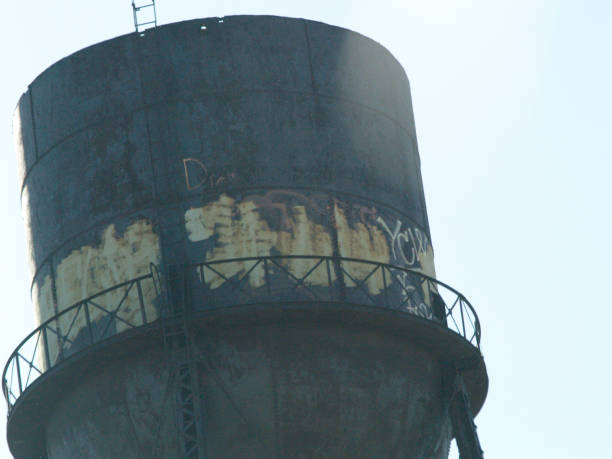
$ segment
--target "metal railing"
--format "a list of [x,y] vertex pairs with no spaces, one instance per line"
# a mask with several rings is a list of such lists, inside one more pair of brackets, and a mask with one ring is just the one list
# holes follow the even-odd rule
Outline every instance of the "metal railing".
[[[420,272],[388,264],[358,259],[321,256],[269,256],[238,258],[205,262],[186,267],[186,276],[190,276],[191,295],[194,313],[237,306],[283,302],[297,303],[302,302],[342,303],[401,311],[438,324],[455,332],[478,349],[480,344],[480,324],[475,311],[467,299],[451,287]],[[163,282],[156,270],[148,274],[114,286],[72,305],[44,322],[18,345],[4,368],[2,384],[10,413],[17,399],[37,378],[78,352],[125,331],[146,325],[158,320],[160,316],[163,284],[172,284],[172,279]]]
[[157,295],[152,274],[148,274],[106,289],[71,306],[45,321],[22,341],[11,355],[3,373],[3,393],[8,404],[9,414],[18,397],[39,377],[47,371],[64,361],[77,352],[127,330],[137,328],[157,319],[156,310],[153,303]]
[[418,271],[384,263],[359,259],[304,255],[285,255],[237,258],[203,262],[195,266],[200,283],[205,287],[207,308],[263,303],[273,298],[274,302],[297,301],[339,302],[401,311],[437,322],[460,335],[479,349],[481,330],[477,314],[468,300],[459,292],[448,285]]

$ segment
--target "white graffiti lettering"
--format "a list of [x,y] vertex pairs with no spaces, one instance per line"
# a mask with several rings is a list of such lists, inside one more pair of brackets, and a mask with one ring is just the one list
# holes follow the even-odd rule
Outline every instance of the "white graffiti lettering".
[[416,289],[409,279],[409,274],[405,272],[399,272],[394,275],[395,278],[401,286],[401,290],[403,301],[402,308],[408,312],[415,315],[429,319],[433,319],[433,314],[430,307],[421,301],[414,301],[414,298]]
[[222,175],[210,173],[208,169],[202,161],[194,158],[185,158],[182,160],[184,169],[186,189],[190,191],[201,188],[212,189],[228,183],[236,179],[236,175],[233,173]]
[[[417,228],[408,227],[402,230],[403,225],[400,219],[396,220],[395,226],[392,230],[382,217],[377,217],[377,221],[390,238],[391,255],[395,264],[407,267],[420,269],[423,267],[419,265],[419,255],[427,255],[428,243],[427,236]],[[406,272],[397,272],[394,277],[401,286],[401,293],[403,300],[403,308],[408,312],[428,319],[432,319],[433,315],[430,307],[422,301],[415,301],[416,288],[411,280],[411,275]]]
[[391,250],[394,262],[404,265],[408,267],[413,267],[418,261],[417,254],[426,254],[428,242],[426,236],[417,228],[408,227],[402,230],[402,222],[398,219],[392,231],[382,217],[378,217],[377,221],[386,232],[391,240]]

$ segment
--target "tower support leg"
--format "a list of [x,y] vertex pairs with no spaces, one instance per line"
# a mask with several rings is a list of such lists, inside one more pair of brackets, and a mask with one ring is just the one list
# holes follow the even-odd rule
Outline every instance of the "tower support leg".
[[460,459],[483,459],[483,452],[480,446],[473,414],[462,374],[453,366],[447,367],[445,378],[449,396],[448,400],[449,412],[455,437],[460,455]]
[[186,281],[183,269],[173,267],[168,274],[168,293],[162,316],[162,325],[165,349],[169,367],[171,372],[170,381],[176,385],[177,420],[180,446],[186,459],[205,459],[205,448],[203,426],[202,399],[199,388],[199,376],[193,350],[193,337],[189,325],[191,303],[187,297]]

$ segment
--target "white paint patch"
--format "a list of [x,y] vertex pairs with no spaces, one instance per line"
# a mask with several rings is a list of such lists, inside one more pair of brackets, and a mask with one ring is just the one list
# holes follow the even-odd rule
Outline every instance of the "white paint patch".
[[59,263],[56,269],[56,285],[57,299],[60,310],[98,292],[139,276],[147,274],[151,263],[158,264],[160,260],[160,253],[158,237],[153,232],[151,223],[145,220],[140,220],[129,226],[125,231],[122,237],[117,237],[115,225],[111,224],[103,233],[99,246],[85,246],[73,251]]
[[[384,232],[376,227],[367,228],[362,222],[355,223],[354,228],[350,227],[347,219],[342,209],[335,205],[334,209],[337,229],[339,250],[342,257],[362,259],[387,264],[389,263],[389,247]],[[357,280],[365,279],[376,266],[369,264],[345,261],[341,264],[350,276]],[[381,270],[377,270],[366,282],[369,292],[373,294],[378,294],[385,288]],[[344,282],[348,288],[356,285],[353,281],[347,278]]]
[[[216,236],[215,247],[206,254],[206,261],[211,261],[245,257],[266,256],[273,254],[290,255],[318,255],[331,256],[333,252],[331,235],[325,227],[309,220],[304,205],[294,205],[287,214],[288,228],[276,231],[271,229],[266,221],[261,215],[256,203],[248,199],[238,202],[224,194],[217,200],[202,207],[190,209],[185,213],[185,223],[189,239],[193,242],[203,241]],[[342,209],[334,207],[340,254],[344,257],[363,259],[389,264],[390,247],[383,230],[376,226],[369,228],[361,222],[351,227]],[[222,276],[206,271],[206,281],[210,288],[218,288],[226,281],[223,277],[244,276],[255,263],[250,261],[215,264]],[[285,267],[297,278],[303,277],[314,265],[313,260],[282,260]],[[362,263],[344,262],[343,266],[351,276],[357,279],[364,279],[375,266]],[[314,286],[326,286],[330,283],[324,263],[309,275],[304,284]],[[377,272],[369,278],[366,284],[371,294],[379,294],[384,287],[382,272]],[[264,268],[259,266],[249,273],[249,285],[255,288],[264,286]],[[350,279],[347,286],[355,285]],[[332,282],[336,279],[332,270]]]
[[[268,256],[272,254],[313,255],[328,256],[332,254],[331,237],[322,225],[311,222],[308,218],[304,206],[292,206],[292,217],[288,220],[291,228],[286,231],[275,231],[271,229],[265,219],[261,216],[255,203],[247,199],[237,202],[232,198],[224,194],[218,200],[201,207],[187,210],[185,214],[185,223],[189,240],[193,242],[204,241],[216,235],[215,247],[206,253],[205,261],[211,261],[245,257]],[[215,269],[228,278],[236,275],[243,276],[252,268],[254,261],[241,261],[215,265]],[[295,276],[301,279],[313,266],[312,260],[284,260],[283,265]],[[328,281],[327,272],[323,266],[311,273],[305,281],[307,285],[327,285]],[[256,288],[264,285],[264,268],[260,265],[249,273],[249,286]],[[224,278],[207,269],[205,274],[207,283],[211,289],[218,288],[225,282]]]
[[[265,197],[254,195],[239,202],[224,193],[217,200],[200,207],[185,211],[185,223],[189,240],[193,242],[209,241],[213,247],[208,247],[202,257],[208,262],[276,254],[285,255],[314,255],[331,256],[333,252],[332,236],[328,227],[309,220],[305,205],[291,205],[275,201],[269,192]],[[340,256],[406,267],[435,278],[432,248],[425,233],[416,227],[406,226],[398,219],[391,227],[380,217],[371,225],[363,221],[349,222],[344,209],[335,203],[333,209]],[[428,282],[406,272],[399,272],[383,277],[383,270],[375,270],[376,265],[361,262],[342,261],[342,267],[346,272],[345,281],[346,287],[354,287],[367,278],[365,285],[370,294],[377,295],[393,283],[400,283],[405,301],[404,307],[411,312],[426,317],[431,317],[431,300]],[[255,266],[256,261],[237,261],[212,265],[218,273],[206,267],[204,271],[204,280],[211,289],[220,288],[229,278],[242,278],[248,274],[248,284],[254,288],[264,287],[265,283],[265,272],[262,264]],[[316,261],[310,260],[282,260],[283,265],[295,278],[300,279],[312,269]],[[306,278],[304,285],[328,287],[329,281],[326,265],[322,264]],[[264,212],[278,211],[280,218],[279,229],[272,229],[264,216]],[[420,289],[422,299],[415,303],[413,293]],[[336,279],[332,269],[332,282]]]
[[[58,312],[61,312],[74,304],[99,292],[148,273],[151,263],[158,265],[160,261],[160,251],[158,237],[153,231],[151,223],[146,220],[139,220],[130,225],[121,236],[117,235],[114,223],[107,227],[97,245],[87,245],[73,251],[58,264],[55,271],[55,284]],[[135,286],[126,294],[127,288],[116,289],[95,298],[96,305],[90,304],[88,308],[90,322],[95,324],[100,319],[109,316],[103,309],[115,312],[117,316],[129,323],[137,326],[143,324],[141,308],[137,290]],[[85,310],[83,308],[64,314],[51,327],[55,327],[60,335],[65,335],[72,340],[87,326]],[[40,321],[46,320],[55,314],[51,277],[46,275],[40,288],[36,288],[34,294],[37,314]],[[154,320],[158,315],[154,303],[157,295],[152,281],[146,280],[141,284],[147,321]],[[131,328],[127,324],[117,320],[113,331],[119,332]],[[48,339],[52,354],[56,353],[59,342]]]

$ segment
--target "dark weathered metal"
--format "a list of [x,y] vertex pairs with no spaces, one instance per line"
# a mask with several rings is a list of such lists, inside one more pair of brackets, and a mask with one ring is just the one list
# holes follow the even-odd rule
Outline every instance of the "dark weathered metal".
[[470,401],[465,385],[462,374],[452,367],[447,370],[449,373],[446,377],[448,378],[451,394],[449,404],[449,411],[453,426],[454,433],[460,455],[460,459],[483,459],[483,453],[477,433]]
[[[18,457],[81,457],[92,454],[109,457],[311,457],[315,456],[444,457],[453,434],[450,415],[442,400],[442,373],[447,364],[461,370],[474,413],[483,405],[488,381],[480,350],[480,323],[467,299],[436,280],[408,82],[400,64],[379,44],[354,32],[307,20],[259,16],[202,19],[148,29],[95,45],[59,61],[34,80],[17,106],[15,128],[21,165],[22,197],[32,266],[32,294],[40,327],[18,346],[4,372],[4,389],[9,405],[8,435],[11,449]],[[181,274],[180,289],[169,284],[174,268]]]

